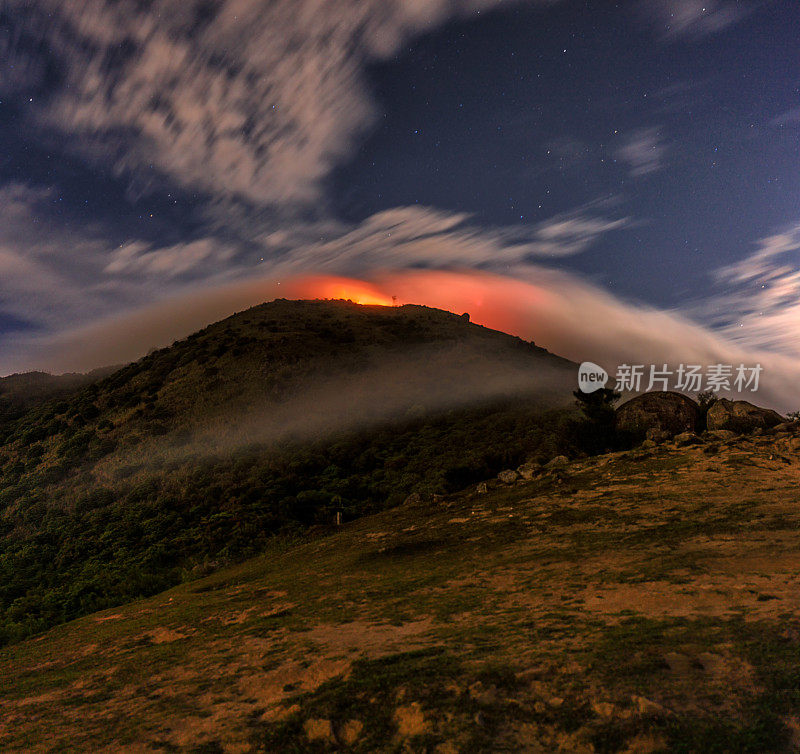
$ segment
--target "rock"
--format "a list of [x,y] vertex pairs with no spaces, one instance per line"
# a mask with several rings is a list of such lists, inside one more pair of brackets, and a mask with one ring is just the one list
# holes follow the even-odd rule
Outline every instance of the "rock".
[[335,742],[331,721],[327,719],[312,719],[305,720],[304,728],[307,738],[311,741]]
[[530,480],[534,478],[539,472],[539,468],[537,465],[530,463],[526,463],[517,468],[517,472],[522,479],[526,480]]
[[683,394],[665,391],[640,394],[621,405],[616,412],[616,427],[618,431],[628,433],[636,437],[645,437],[657,443],[661,437],[671,437],[686,432],[695,432],[700,419],[700,410],[697,403]]
[[670,439],[670,434],[660,429],[655,428],[651,428],[647,430],[645,437],[646,437],[645,442],[652,442],[657,445],[662,443]]
[[658,443],[652,439],[646,439],[641,445],[640,447],[645,450],[650,449],[657,447]]
[[513,470],[503,470],[498,475],[498,479],[502,482],[506,484],[512,484],[518,479],[519,475],[517,471]]
[[677,446],[681,447],[700,444],[703,441],[693,432],[685,432],[675,436],[674,440]]
[[774,411],[756,406],[746,401],[731,401],[722,397],[712,405],[707,414],[707,426],[709,430],[727,430],[739,433],[750,433],[758,429],[762,430],[776,426],[784,422],[783,416]]
[[707,435],[713,438],[724,441],[735,439],[738,435],[734,432],[729,430],[721,429],[723,430],[708,430]]
[[632,696],[631,701],[634,707],[639,714],[649,716],[659,716],[664,714],[667,710],[661,705],[642,696]]
[[591,707],[592,711],[601,718],[611,718],[615,716],[617,712],[615,705],[608,702],[592,702]]
[[341,727],[339,736],[342,742],[347,746],[353,746],[358,739],[363,729],[363,724],[360,720],[353,719],[349,720]]
[[404,738],[423,735],[426,731],[427,725],[421,706],[418,702],[414,702],[407,706],[400,706],[395,709],[394,720],[398,728],[398,733]]
[[422,501],[421,495],[417,492],[412,492],[405,500],[403,505],[413,505],[421,503]]
[[487,494],[488,490],[488,486],[486,482],[482,482],[477,485],[476,489],[476,493],[479,494]]
[[569,460],[566,456],[560,455],[555,457],[545,464],[544,468],[550,471],[562,470],[566,468],[569,464]]

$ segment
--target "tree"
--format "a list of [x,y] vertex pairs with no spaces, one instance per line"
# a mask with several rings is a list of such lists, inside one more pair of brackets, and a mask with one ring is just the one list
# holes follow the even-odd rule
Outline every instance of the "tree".
[[704,430],[707,426],[707,415],[710,409],[718,400],[717,394],[711,391],[704,391],[698,393],[696,398],[700,411],[697,428],[698,432]]
[[575,444],[583,451],[591,454],[602,453],[617,446],[618,440],[615,425],[615,404],[621,397],[621,393],[609,388],[603,388],[588,394],[579,390],[572,392],[576,399],[576,405],[580,408],[582,415],[582,421],[576,424],[573,428]]

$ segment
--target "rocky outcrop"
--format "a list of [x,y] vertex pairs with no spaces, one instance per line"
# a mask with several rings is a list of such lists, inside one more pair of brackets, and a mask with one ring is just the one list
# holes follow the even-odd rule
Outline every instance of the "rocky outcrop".
[[707,414],[707,430],[727,430],[739,433],[748,433],[758,430],[770,429],[786,421],[775,411],[756,406],[746,401],[731,401],[722,397],[712,405]]
[[505,484],[512,484],[518,479],[519,475],[517,471],[513,470],[505,470],[498,473],[498,480]]
[[657,442],[666,437],[671,437],[687,432],[694,432],[700,419],[700,410],[697,403],[685,395],[674,392],[651,392],[636,396],[619,407],[616,412],[616,427],[618,431],[627,433],[640,438],[649,437]]

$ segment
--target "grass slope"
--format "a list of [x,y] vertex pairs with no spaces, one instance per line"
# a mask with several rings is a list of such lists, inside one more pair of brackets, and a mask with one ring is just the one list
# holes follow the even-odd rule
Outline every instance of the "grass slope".
[[512,485],[490,484],[487,494],[471,488],[432,504],[409,504],[351,522],[328,536],[287,547],[274,543],[261,557],[149,599],[89,616],[0,652],[0,747],[5,751],[325,752],[350,751],[789,752],[800,745],[800,516],[795,495],[800,475],[800,438],[795,430],[723,443],[710,439],[695,447],[665,446],[574,461],[568,468]]
[[430,494],[450,492],[536,455],[545,459],[561,451],[565,413],[547,413],[548,406],[564,402],[565,373],[573,380],[572,364],[520,339],[468,323],[466,318],[423,307],[364,307],[349,303],[276,301],[233,316],[134,363],[66,398],[37,406],[19,419],[0,426],[0,644],[15,641],[60,622],[160,590],[260,552],[273,536],[292,538],[312,526],[329,526],[338,511],[347,519],[395,505],[413,491]]

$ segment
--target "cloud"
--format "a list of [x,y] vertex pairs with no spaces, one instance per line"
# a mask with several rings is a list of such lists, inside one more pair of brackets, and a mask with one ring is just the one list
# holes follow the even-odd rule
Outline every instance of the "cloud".
[[166,247],[154,248],[140,241],[126,243],[110,255],[110,260],[103,270],[110,275],[134,274],[166,280],[189,274],[199,276],[218,269],[232,260],[236,253],[234,248],[224,245],[210,238],[203,238]]
[[[787,409],[795,407],[796,375],[800,370],[800,351],[769,352],[763,343],[734,337],[738,334],[703,326],[677,312],[658,310],[621,300],[576,276],[532,261],[531,250],[559,243],[579,244],[617,227],[619,220],[592,218],[586,214],[559,218],[530,229],[480,229],[470,226],[468,216],[414,207],[381,212],[356,228],[340,229],[340,235],[299,248],[288,230],[270,239],[282,260],[248,271],[246,279],[198,282],[110,316],[85,321],[79,326],[10,343],[29,357],[25,366],[64,371],[134,360],[151,348],[163,346],[229,314],[279,296],[289,298],[328,297],[349,298],[366,303],[420,303],[471,314],[474,321],[532,339],[556,353],[577,361],[594,361],[613,372],[623,362],[638,364],[763,364],[766,373],[758,401]],[[796,294],[800,283],[782,257],[798,247],[800,228],[767,239],[757,254],[724,274],[744,285],[768,273],[774,282],[776,317],[782,302]],[[116,259],[135,260],[133,273],[151,275],[149,251],[138,248]],[[167,257],[181,259],[185,249],[171,247]],[[203,259],[208,247],[200,243]]]
[[749,348],[767,348],[794,357],[800,357],[800,223],[759,241],[757,251],[739,262],[718,270],[715,277],[717,284],[725,286],[725,292],[711,297],[700,311],[728,337]]
[[730,0],[641,0],[640,11],[647,21],[657,27],[666,39],[686,38],[699,39],[717,33],[738,22],[752,10],[752,5],[742,2]]
[[45,69],[60,70],[60,85],[31,110],[34,124],[68,134],[75,149],[103,163],[111,160],[117,170],[134,174],[143,185],[159,173],[187,188],[218,197],[240,197],[257,205],[276,203],[312,203],[320,197],[319,182],[373,122],[376,114],[362,71],[367,61],[392,56],[405,39],[430,29],[452,17],[464,17],[492,7],[510,4],[507,0],[342,0],[333,4],[312,0],[211,0],[207,2],[70,0],[10,0],[9,28],[0,40],[16,89],[43,77]]
[[630,218],[615,218],[599,214],[595,205],[586,205],[571,212],[558,215],[537,224],[486,228],[478,226],[470,215],[416,206],[398,207],[375,214],[355,228],[326,229],[335,237],[306,243],[285,232],[267,234],[261,239],[267,255],[278,260],[273,264],[276,273],[301,274],[313,271],[340,274],[360,274],[365,270],[417,267],[443,268],[456,266],[498,269],[540,257],[559,258],[584,252],[605,234],[624,229],[632,224]]
[[[88,228],[75,228],[54,220],[46,205],[52,200],[50,192],[17,185],[0,190],[0,312],[31,323],[45,335],[28,343],[37,352],[45,342],[62,336],[66,323],[76,331],[115,312],[125,315],[164,300],[193,295],[194,290],[215,291],[234,281],[253,278],[277,280],[315,273],[351,275],[382,269],[474,267],[499,270],[540,257],[556,258],[585,251],[604,234],[628,227],[629,220],[600,213],[601,205],[588,205],[531,226],[480,228],[469,215],[418,207],[400,207],[378,213],[355,227],[328,220],[273,228],[244,243],[213,235],[161,246],[139,238],[115,247]],[[6,360],[25,353],[24,337],[18,333],[0,338]],[[107,344],[109,364],[125,360],[125,353]],[[5,362],[2,367],[16,370],[20,365]]]
[[615,153],[616,157],[628,165],[631,177],[637,178],[654,173],[663,167],[667,149],[658,127],[651,127],[636,130],[626,138],[625,142]]
[[778,127],[785,127],[787,126],[796,127],[800,126],[800,107],[796,107],[780,114],[771,121],[771,125]]
[[420,303],[457,312],[469,311],[473,322],[516,334],[577,362],[592,361],[606,367],[613,376],[620,364],[662,365],[695,364],[763,365],[764,371],[758,394],[742,396],[755,402],[785,410],[796,408],[796,375],[800,367],[800,358],[767,352],[736,343],[676,313],[625,302],[570,273],[533,265],[519,265],[513,269],[513,276],[474,271],[416,270],[385,271],[366,280],[322,277],[284,279],[281,283],[269,278],[233,283],[226,286],[201,290],[67,333],[54,341],[42,342],[38,357],[49,366],[67,370],[131,360],[153,347],[163,346],[225,316],[279,296],[290,298],[340,297],[389,302],[394,295],[400,303]]

